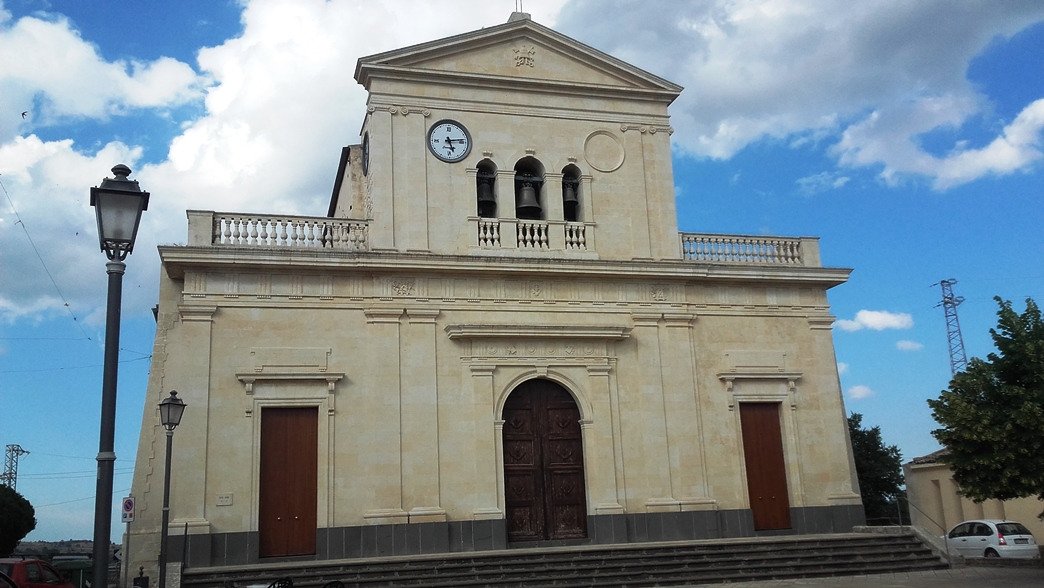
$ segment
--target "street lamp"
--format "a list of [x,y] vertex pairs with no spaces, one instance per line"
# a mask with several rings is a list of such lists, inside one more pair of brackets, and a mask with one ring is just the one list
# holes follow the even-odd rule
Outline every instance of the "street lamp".
[[[173,431],[179,425],[186,406],[184,402],[177,397],[177,392],[172,390],[169,396],[161,401],[159,405],[161,423],[166,430],[166,449],[162,514],[161,520],[158,587],[165,588],[166,582],[167,537],[169,521],[169,505],[171,466]],[[187,536],[183,539],[187,540]]]
[[108,565],[110,548],[112,509],[113,474],[115,458],[114,443],[119,342],[122,287],[122,280],[125,269],[124,259],[132,251],[141,214],[147,208],[149,193],[141,191],[138,182],[127,178],[131,171],[126,165],[120,164],[110,169],[116,178],[104,178],[100,187],[91,187],[90,203],[96,210],[100,247],[109,261],[106,265],[108,276],[108,284],[99,451],[97,458],[97,477],[93,547],[93,587],[104,588],[108,585]]

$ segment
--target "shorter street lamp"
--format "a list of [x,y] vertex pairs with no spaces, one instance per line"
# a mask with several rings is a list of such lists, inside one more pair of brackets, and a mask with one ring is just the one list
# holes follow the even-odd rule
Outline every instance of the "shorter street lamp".
[[169,503],[173,430],[180,424],[186,405],[177,395],[176,391],[172,390],[167,398],[163,399],[159,405],[161,423],[166,430],[166,449],[163,498],[160,540],[159,565],[159,575],[158,584],[159,588],[165,588],[166,582],[167,537],[169,522]]

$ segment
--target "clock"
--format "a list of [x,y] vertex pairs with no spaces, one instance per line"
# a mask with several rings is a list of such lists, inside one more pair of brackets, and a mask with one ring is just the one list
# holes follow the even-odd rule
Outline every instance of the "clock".
[[464,126],[456,121],[445,119],[434,123],[428,133],[428,148],[434,156],[443,161],[453,163],[465,159],[470,152],[472,144],[470,135]]
[[369,136],[368,132],[364,133],[361,150],[362,150],[362,168],[363,174],[365,177],[368,173],[370,153],[369,140]]

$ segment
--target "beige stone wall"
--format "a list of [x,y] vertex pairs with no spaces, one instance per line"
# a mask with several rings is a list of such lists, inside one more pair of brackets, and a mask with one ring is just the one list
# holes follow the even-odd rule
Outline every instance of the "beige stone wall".
[[912,506],[910,514],[914,525],[933,535],[942,535],[956,524],[968,519],[1004,519],[1017,521],[1026,526],[1039,541],[1044,535],[1044,522],[1037,517],[1044,511],[1044,502],[1034,497],[1029,497],[1004,501],[989,500],[978,503],[960,495],[959,489],[948,466],[941,463],[917,464],[907,463],[904,468],[908,496]]
[[822,296],[805,287],[777,285],[769,298],[742,284],[706,287],[697,280],[655,283],[633,278],[571,280],[535,275],[525,278],[477,270],[470,275],[405,275],[374,271],[311,272],[293,269],[224,271],[202,265],[186,270],[183,281],[164,278],[156,351],[134,484],[140,507],[131,549],[152,545],[158,517],[163,430],[155,424],[155,402],[174,388],[190,407],[176,433],[171,516],[173,533],[230,533],[257,530],[260,412],[267,406],[317,406],[319,410],[319,527],[503,517],[503,477],[499,417],[506,396],[521,382],[535,377],[553,379],[574,394],[582,417],[588,514],[748,508],[737,404],[744,401],[779,402],[792,507],[859,503],[852,487],[840,393],[830,345],[829,318],[821,308]]

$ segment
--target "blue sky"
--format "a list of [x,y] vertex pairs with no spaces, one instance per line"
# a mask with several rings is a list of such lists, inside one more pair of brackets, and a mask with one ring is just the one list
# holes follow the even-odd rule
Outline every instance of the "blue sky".
[[[946,387],[951,373],[938,280],[955,278],[968,357],[988,354],[998,294],[1022,308],[1024,298],[1044,299],[1044,215],[1041,204],[1044,181],[1044,4],[1037,2],[787,0],[731,2],[528,0],[524,7],[539,22],[687,87],[671,110],[681,231],[819,236],[825,265],[855,268],[850,281],[830,292],[837,357],[848,411],[859,412],[909,459],[938,448],[929,431],[935,426],[925,402]],[[341,146],[358,142],[365,94],[351,77],[357,57],[505,22],[515,1],[324,2],[317,0],[143,2],[0,0],[0,445],[17,443],[31,452],[20,460],[18,488],[37,508],[38,526],[29,539],[90,538],[92,530],[106,278],[88,195],[115,163],[126,163],[152,197],[125,280],[117,429],[116,498],[129,491],[152,347],[159,267],[155,244],[185,242],[185,209],[324,214]]]

